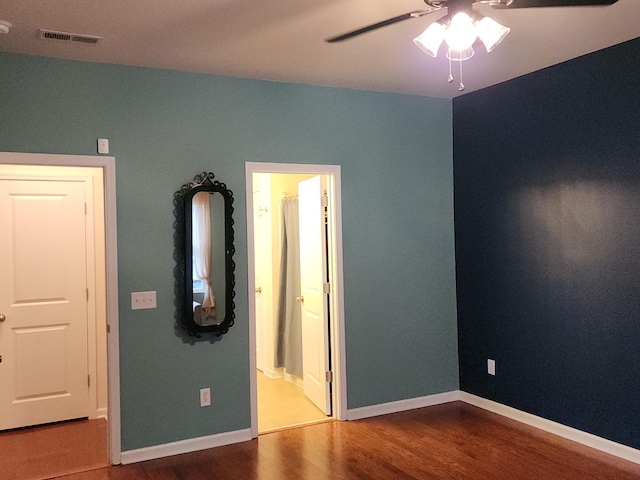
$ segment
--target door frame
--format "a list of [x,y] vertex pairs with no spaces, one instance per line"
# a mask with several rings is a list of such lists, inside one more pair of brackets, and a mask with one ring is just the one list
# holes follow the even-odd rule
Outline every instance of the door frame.
[[116,186],[115,157],[107,156],[92,156],[5,152],[0,152],[0,164],[43,166],[93,167],[103,168],[104,196],[105,239],[105,253],[106,319],[108,328],[107,339],[107,369],[109,456],[111,464],[121,464],[121,428],[120,403],[119,334],[117,274]]
[[342,234],[341,165],[325,165],[245,162],[247,236],[248,278],[249,344],[250,392],[251,416],[251,437],[255,439],[258,435],[256,351],[255,300],[255,275],[253,206],[253,173],[292,174],[314,174],[327,176],[327,187],[329,191],[329,261],[331,292],[329,299],[329,306],[331,314],[330,322],[331,362],[333,375],[332,390],[332,407],[336,420],[347,420],[346,355],[345,341]]

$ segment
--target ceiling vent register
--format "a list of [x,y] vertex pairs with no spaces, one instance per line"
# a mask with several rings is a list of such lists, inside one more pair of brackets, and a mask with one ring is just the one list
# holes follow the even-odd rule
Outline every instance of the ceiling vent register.
[[70,33],[43,29],[39,29],[39,38],[42,40],[48,40],[78,43],[89,45],[96,45],[102,42],[103,38],[98,36],[84,35]]

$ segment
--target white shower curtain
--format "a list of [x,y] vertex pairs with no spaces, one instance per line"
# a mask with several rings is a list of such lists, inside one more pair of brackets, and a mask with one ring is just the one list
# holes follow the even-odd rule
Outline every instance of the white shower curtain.
[[194,195],[192,202],[192,238],[193,260],[193,272],[195,277],[205,282],[206,287],[202,308],[208,317],[215,317],[215,299],[211,284],[211,237],[210,214],[210,200],[209,193],[205,192],[199,192]]
[[301,318],[301,307],[296,298],[300,296],[300,256],[299,233],[298,198],[292,197],[282,199],[281,210],[281,233],[282,239],[280,268],[280,285],[277,314],[275,364],[276,368],[284,367],[289,374],[302,378],[303,374]]

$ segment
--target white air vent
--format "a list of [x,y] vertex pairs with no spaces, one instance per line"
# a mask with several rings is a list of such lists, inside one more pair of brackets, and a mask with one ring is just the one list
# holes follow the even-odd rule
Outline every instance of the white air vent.
[[39,29],[39,38],[43,40],[51,40],[69,42],[86,44],[91,45],[95,45],[100,43],[103,39],[102,37],[87,35],[82,35],[64,32],[55,31],[42,29]]

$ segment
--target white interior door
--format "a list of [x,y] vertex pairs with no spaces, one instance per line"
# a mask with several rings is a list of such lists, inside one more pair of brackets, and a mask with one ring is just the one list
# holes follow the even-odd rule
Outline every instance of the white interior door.
[[325,176],[317,176],[298,183],[300,243],[300,258],[303,360],[303,372],[304,394],[321,410],[327,415],[331,414],[330,387],[325,374],[329,369],[328,300],[324,290],[327,276],[326,256],[325,211],[323,200],[325,189]]
[[85,213],[85,184],[80,181],[41,180],[36,181],[0,179],[0,321],[0,399],[0,430],[89,416],[89,396],[87,354],[87,281]]

